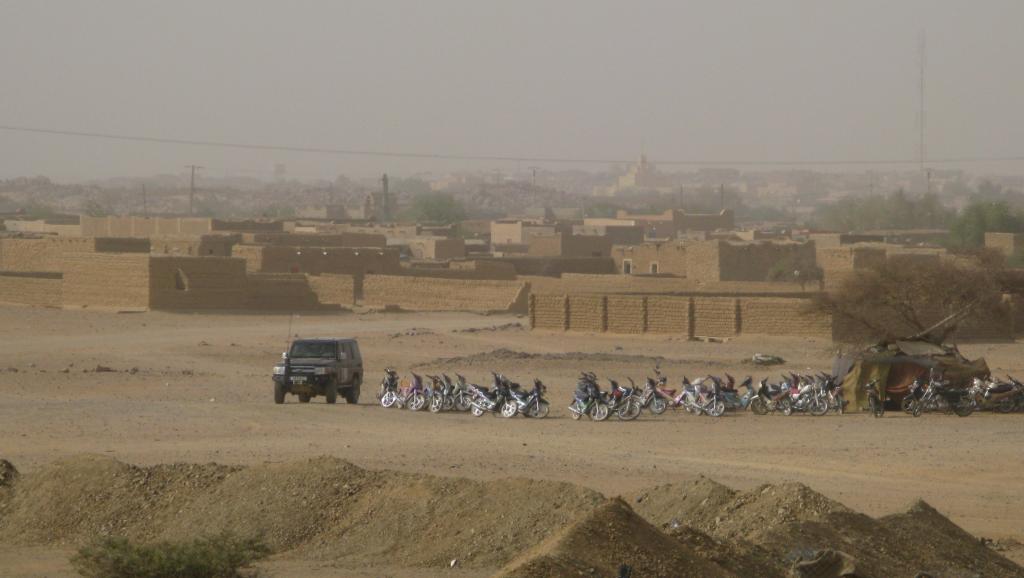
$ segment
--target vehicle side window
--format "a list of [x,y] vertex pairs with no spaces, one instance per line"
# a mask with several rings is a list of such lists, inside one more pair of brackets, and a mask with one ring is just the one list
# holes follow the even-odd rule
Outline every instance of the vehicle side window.
[[351,343],[340,343],[341,351],[341,359],[353,359],[352,347]]
[[349,344],[352,350],[353,355],[353,359],[359,359],[360,357],[360,351],[357,342],[352,342]]

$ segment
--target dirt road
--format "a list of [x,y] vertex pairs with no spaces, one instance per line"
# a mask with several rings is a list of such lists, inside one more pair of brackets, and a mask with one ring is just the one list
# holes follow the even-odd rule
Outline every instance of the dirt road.
[[[535,333],[520,327],[491,327],[526,322],[512,317],[447,314],[343,314],[293,318],[290,333],[302,336],[354,336],[360,339],[368,373],[360,406],[291,403],[273,405],[268,372],[287,342],[289,316],[140,314],[0,308],[0,455],[27,471],[65,455],[94,452],[141,464],[188,461],[250,464],[329,454],[369,467],[487,479],[518,476],[574,482],[614,496],[703,474],[742,490],[766,482],[794,479],[871,516],[901,510],[920,496],[977,536],[1024,540],[1024,504],[1019,495],[1024,471],[1024,415],[922,416],[888,415],[879,421],[859,414],[824,418],[738,415],[715,420],[673,413],[628,423],[572,421],[565,410],[576,374],[585,368],[602,376],[643,378],[661,356],[662,370],[674,379],[708,373],[767,374],[744,361],[757,351],[786,357],[786,368],[828,370],[833,350],[829,342],[803,338],[740,338],[720,345],[662,337]],[[370,406],[383,367],[391,365],[406,375],[412,365],[421,373],[444,368],[483,383],[492,367],[524,382],[536,375],[548,383],[553,415],[542,421],[409,412]],[[967,357],[985,356],[994,372],[1024,374],[1019,344],[962,346]],[[25,550],[0,550],[0,561],[26,559]]]

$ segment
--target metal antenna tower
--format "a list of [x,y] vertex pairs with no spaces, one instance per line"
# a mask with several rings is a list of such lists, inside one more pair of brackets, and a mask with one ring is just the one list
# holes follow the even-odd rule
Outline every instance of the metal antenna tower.
[[927,60],[926,31],[922,29],[919,39],[919,116],[918,120],[919,136],[919,168],[923,171],[927,157],[926,142],[926,110],[925,106],[926,84],[926,70]]

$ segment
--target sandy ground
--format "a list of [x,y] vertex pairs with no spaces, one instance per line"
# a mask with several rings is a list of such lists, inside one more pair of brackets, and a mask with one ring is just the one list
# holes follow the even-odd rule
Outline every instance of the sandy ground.
[[[365,467],[483,478],[518,476],[575,482],[611,495],[628,494],[655,484],[689,479],[702,474],[742,490],[767,481],[796,480],[871,516],[896,512],[920,496],[976,536],[1024,541],[1024,500],[1020,493],[1024,470],[1024,415],[976,414],[965,419],[943,415],[909,416],[890,414],[880,420],[861,415],[823,417],[730,415],[717,420],[676,413],[627,423],[572,421],[565,411],[577,373],[584,369],[623,380],[651,373],[655,355],[666,358],[661,367],[671,378],[717,373],[768,375],[745,361],[756,351],[785,356],[791,369],[829,370],[833,347],[829,342],[804,338],[740,338],[724,343],[689,342],[678,338],[547,333],[517,328],[463,332],[524,321],[513,317],[459,314],[355,313],[309,316],[138,313],[130,314],[0,307],[0,454],[25,472],[65,455],[96,452],[139,464],[182,462],[260,463],[331,454]],[[526,384],[536,375],[548,383],[553,412],[545,421],[410,412],[371,406],[383,367],[392,365],[406,375],[414,364],[422,374],[441,367],[486,383],[491,366]],[[367,372],[361,405],[287,402],[273,405],[269,375],[290,333],[302,336],[354,336],[360,340]],[[12,576],[68,576],[67,550],[2,546],[0,564]],[[985,356],[996,374],[1024,374],[1019,344],[963,345],[967,357]],[[354,575],[287,558],[268,565],[278,575]],[[476,357],[472,362],[448,364],[436,360],[502,350],[550,354],[549,358]],[[95,372],[97,365],[111,367],[115,372]],[[1024,551],[1007,553],[1020,563]]]

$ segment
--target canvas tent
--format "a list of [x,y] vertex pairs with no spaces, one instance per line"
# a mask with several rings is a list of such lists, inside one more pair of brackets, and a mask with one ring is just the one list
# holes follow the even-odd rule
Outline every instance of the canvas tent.
[[837,356],[833,363],[833,375],[841,376],[844,398],[851,403],[850,410],[867,408],[867,398],[863,386],[876,378],[881,385],[880,392],[885,399],[900,401],[907,391],[910,384],[918,377],[927,378],[930,371],[934,370],[955,385],[966,385],[975,377],[987,377],[990,373],[985,359],[967,360],[955,346],[939,346],[924,340],[900,340],[879,344],[856,354]]

